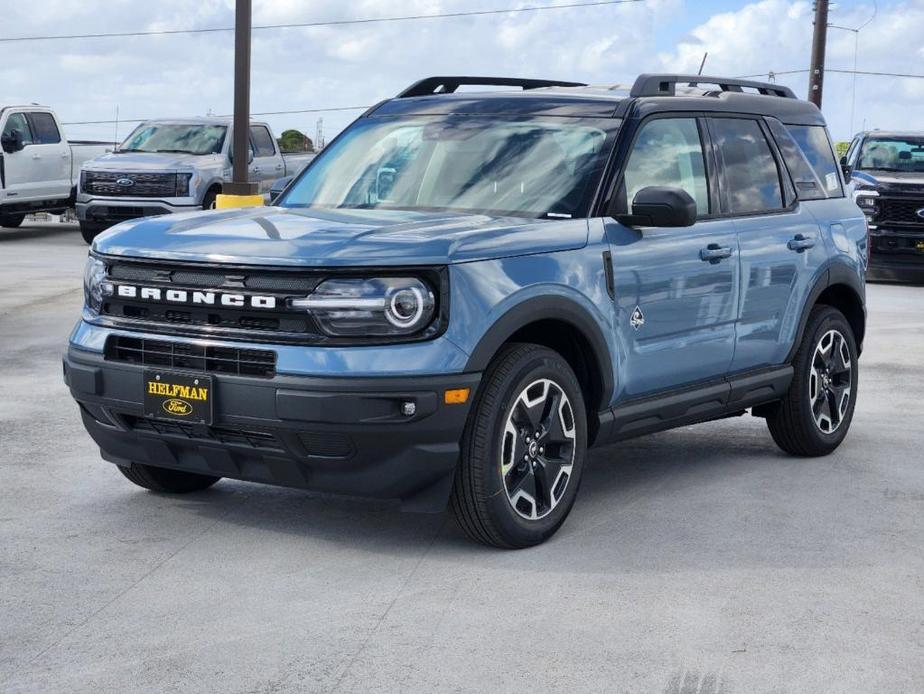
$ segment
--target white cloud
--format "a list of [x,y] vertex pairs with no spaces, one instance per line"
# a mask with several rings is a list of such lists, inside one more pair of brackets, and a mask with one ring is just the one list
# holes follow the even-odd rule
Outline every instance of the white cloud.
[[[698,26],[684,25],[695,8],[692,0],[650,0],[636,4],[433,20],[258,31],[253,36],[252,110],[271,111],[370,104],[393,94],[425,74],[506,74],[579,80],[599,84],[630,83],[638,72],[669,69],[695,72],[705,50],[709,52],[707,72],[734,75],[807,68],[811,30],[811,3],[806,0],[761,0],[714,16]],[[68,121],[111,119],[118,104],[121,117],[229,113],[232,104],[233,34],[208,34],[0,44],[0,97],[48,103]],[[164,0],[142,3],[132,0],[110,0],[104,7],[78,0],[44,0],[40,3],[15,3],[4,9],[3,36],[223,26],[233,25],[233,0]],[[353,0],[264,0],[255,2],[254,24],[270,24],[530,6],[533,0]],[[924,0],[900,2],[880,0],[879,17],[860,34],[860,68],[879,71],[918,72],[924,55]],[[859,77],[855,126],[924,128],[924,81]],[[848,137],[852,78],[829,73],[825,87],[825,111],[836,137]],[[853,34],[831,30],[828,54],[828,66],[850,68],[853,63]],[[872,12],[871,0],[839,4],[831,20],[851,27],[861,23]],[[274,128],[297,127],[313,135],[317,114],[269,117]],[[359,111],[323,113],[328,136],[351,121]],[[69,128],[75,136],[111,136],[112,125]],[[779,77],[804,95],[805,75]],[[665,46],[664,36],[682,37]]]

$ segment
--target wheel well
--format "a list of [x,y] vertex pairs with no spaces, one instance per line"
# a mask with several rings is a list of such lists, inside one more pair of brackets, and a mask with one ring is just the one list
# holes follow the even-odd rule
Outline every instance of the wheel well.
[[854,290],[844,284],[835,284],[826,288],[817,299],[816,303],[830,306],[837,309],[843,313],[851,327],[858,349],[861,350],[865,332],[865,313],[862,302]]
[[544,319],[526,325],[520,328],[507,339],[507,343],[515,342],[539,344],[555,351],[561,355],[573,370],[581,386],[587,413],[589,443],[593,442],[597,433],[598,422],[596,415],[602,406],[604,376],[590,340],[574,325],[565,321],[550,319]]

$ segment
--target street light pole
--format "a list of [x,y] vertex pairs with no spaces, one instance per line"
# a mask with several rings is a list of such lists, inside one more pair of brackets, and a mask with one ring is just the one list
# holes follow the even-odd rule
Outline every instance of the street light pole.
[[236,0],[235,25],[234,92],[232,181],[224,186],[222,195],[218,197],[217,207],[259,206],[263,204],[262,197],[258,195],[258,185],[249,182],[250,146],[249,122],[250,118],[251,29],[252,25],[252,0]]
[[814,28],[811,58],[808,99],[820,109],[822,104],[822,99],[827,29],[828,25],[828,0],[815,0],[815,11]]

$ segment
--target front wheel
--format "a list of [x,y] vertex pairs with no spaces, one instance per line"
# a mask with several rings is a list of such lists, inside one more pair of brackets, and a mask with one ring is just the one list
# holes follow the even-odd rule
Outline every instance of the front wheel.
[[793,361],[793,381],[787,395],[767,419],[768,428],[776,444],[787,453],[800,456],[820,456],[829,454],[837,448],[846,436],[852,420],[857,396],[858,372],[858,354],[856,342],[850,325],[842,313],[833,307],[821,305],[812,308],[803,338]]
[[187,493],[203,490],[213,485],[221,479],[220,477],[187,472],[163,468],[137,463],[132,463],[127,466],[118,466],[121,473],[133,483],[148,490],[161,493]]
[[478,542],[502,548],[520,548],[536,545],[548,539],[562,524],[573,506],[581,479],[587,446],[586,413],[580,384],[569,365],[559,354],[545,347],[529,344],[513,344],[505,347],[486,371],[463,437],[461,458],[457,471],[450,503],[451,510],[464,532]]
[[23,222],[25,218],[25,214],[9,214],[5,215],[0,215],[0,227],[9,228],[18,228]]
[[108,225],[82,221],[79,222],[80,232],[83,238],[87,244],[91,244],[97,235],[106,229]]

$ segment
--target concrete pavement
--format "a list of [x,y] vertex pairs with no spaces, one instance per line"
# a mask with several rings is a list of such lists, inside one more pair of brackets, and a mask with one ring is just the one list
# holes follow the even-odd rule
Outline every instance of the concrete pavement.
[[370,504],[224,480],[207,492],[173,498],[142,492],[100,459],[61,380],[60,355],[81,303],[81,272],[87,249],[75,228],[55,226],[0,232],[0,679],[0,692],[154,692],[583,691],[700,693],[811,692],[910,692],[924,689],[924,288],[875,285],[869,293],[870,322],[853,428],[844,445],[830,458],[790,459],[775,448],[761,419],[741,417],[643,438],[593,451],[576,508],[562,530],[545,546],[512,553],[469,544],[446,516],[401,515],[391,504]]

